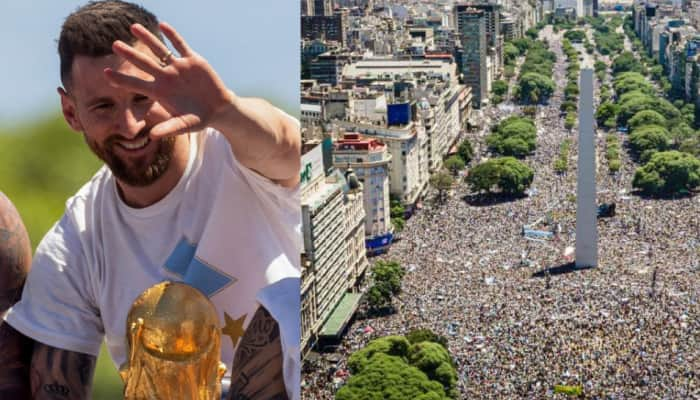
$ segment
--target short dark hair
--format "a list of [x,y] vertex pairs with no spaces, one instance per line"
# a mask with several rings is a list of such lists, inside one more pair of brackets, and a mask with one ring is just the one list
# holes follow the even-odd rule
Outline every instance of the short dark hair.
[[132,45],[137,41],[129,29],[132,24],[139,23],[163,41],[156,16],[139,5],[119,0],[106,0],[104,1],[91,1],[68,16],[63,24],[58,42],[58,50],[60,58],[60,68],[61,80],[66,89],[70,85],[72,66],[75,56],[80,55],[92,57],[98,57],[113,54],[112,45],[117,39]]

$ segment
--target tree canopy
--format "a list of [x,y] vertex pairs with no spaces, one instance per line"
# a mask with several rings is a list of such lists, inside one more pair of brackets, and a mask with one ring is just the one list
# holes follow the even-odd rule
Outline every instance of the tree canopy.
[[639,156],[642,161],[646,161],[654,152],[663,151],[669,148],[671,144],[670,136],[668,131],[665,127],[657,125],[645,125],[636,128],[630,136],[629,142],[632,149]]
[[404,276],[405,272],[398,262],[394,261],[380,261],[376,262],[372,270],[373,283],[366,295],[370,308],[375,310],[379,308],[391,305],[392,297],[401,292],[401,280]]
[[465,164],[470,162],[473,158],[474,152],[472,145],[468,139],[464,139],[460,144],[457,149],[457,153],[462,160],[463,160]]
[[534,176],[533,170],[523,163],[512,157],[501,157],[492,159],[478,165],[471,170],[469,175],[467,181],[473,191],[481,192],[482,191],[490,192],[495,188],[500,189],[503,193],[510,194],[522,194],[532,183]]
[[637,188],[648,194],[655,195],[671,195],[694,189],[700,186],[700,160],[690,154],[677,151],[666,151],[664,152],[658,152],[652,155],[650,160],[642,167],[636,170],[633,180],[633,187]]
[[459,171],[463,170],[465,168],[465,164],[461,157],[457,155],[453,155],[445,160],[443,166],[448,170],[454,175],[457,175]]
[[633,130],[638,127],[645,125],[651,125],[666,126],[667,121],[665,117],[657,112],[653,110],[643,110],[638,112],[630,119],[628,123],[630,128]]
[[498,124],[490,135],[486,138],[486,142],[492,151],[501,155],[512,156],[522,158],[534,151],[536,146],[536,129],[534,123],[531,118],[514,116],[505,119]]
[[429,330],[422,330],[409,334],[414,341],[402,336],[388,336],[373,340],[364,347],[351,355],[348,361],[348,366],[352,374],[346,385],[341,388],[336,395],[336,399],[343,400],[387,399],[400,400],[406,399],[441,400],[456,398],[458,394],[456,390],[457,373],[446,347],[430,339],[438,335],[428,335]]
[[636,59],[633,53],[626,50],[613,60],[612,69],[613,75],[629,71],[642,73],[642,68],[640,62]]
[[583,42],[586,37],[585,32],[581,30],[568,30],[564,35],[565,38],[570,41],[575,43],[579,43]]

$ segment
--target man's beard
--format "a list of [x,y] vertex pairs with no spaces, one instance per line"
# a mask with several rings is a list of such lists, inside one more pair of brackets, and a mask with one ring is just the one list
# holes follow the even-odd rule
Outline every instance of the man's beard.
[[[87,135],[84,135],[86,142],[95,155],[103,161],[110,169],[116,178],[127,185],[139,187],[147,186],[153,183],[166,172],[172,158],[175,141],[175,136],[163,138],[158,141],[154,160],[148,164],[147,156],[138,158],[133,158],[131,162],[127,162],[115,154],[114,149],[123,138],[119,135],[113,135],[107,138],[102,146],[96,142],[89,139]],[[139,132],[135,139],[141,139],[149,135],[150,131],[150,127],[144,129]]]

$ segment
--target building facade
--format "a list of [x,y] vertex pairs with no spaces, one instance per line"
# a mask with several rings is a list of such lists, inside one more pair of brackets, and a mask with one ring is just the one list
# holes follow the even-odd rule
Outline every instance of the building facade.
[[301,297],[301,348],[305,351],[312,345],[340,301],[348,292],[354,289],[358,276],[364,273],[368,265],[364,243],[364,215],[362,190],[361,186],[350,187],[340,171],[332,169],[326,174],[324,166],[322,145],[318,145],[302,156],[301,187],[301,200],[303,239]]
[[376,138],[364,137],[356,133],[347,133],[334,143],[333,160],[334,167],[342,171],[353,170],[363,187],[363,204],[365,215],[364,230],[368,248],[371,252],[376,250],[371,243],[388,239],[386,245],[390,244],[393,237],[393,229],[391,225],[389,168],[392,157],[389,153],[387,146]]
[[486,35],[486,29],[484,12],[464,5],[456,5],[454,9],[455,18],[457,29],[462,47],[460,67],[461,66],[462,81],[472,89],[474,108],[481,108],[482,103],[487,100],[488,92]]

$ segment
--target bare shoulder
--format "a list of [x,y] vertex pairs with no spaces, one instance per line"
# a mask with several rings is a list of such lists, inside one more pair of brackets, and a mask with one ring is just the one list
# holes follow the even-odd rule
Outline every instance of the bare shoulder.
[[0,315],[19,300],[24,283],[31,264],[31,248],[27,232],[19,214],[13,204],[4,194],[0,191]]
[[283,355],[281,347],[280,333],[278,324],[265,308],[260,306],[254,315],[240,342],[235,355],[231,377],[231,387],[228,398],[234,400],[277,400],[288,399],[283,378]]
[[36,400],[62,399],[79,400],[91,398],[93,376],[96,364],[96,356],[57,348],[37,342],[35,342],[31,361],[30,376],[32,398]]

